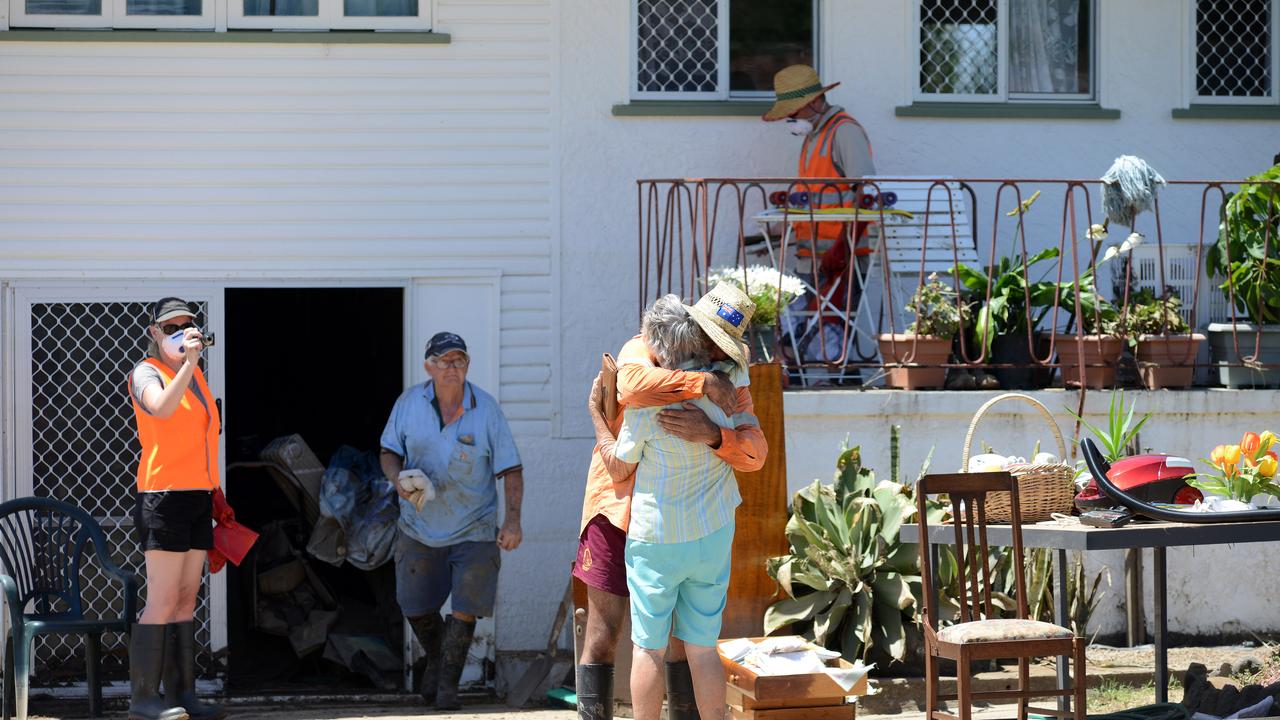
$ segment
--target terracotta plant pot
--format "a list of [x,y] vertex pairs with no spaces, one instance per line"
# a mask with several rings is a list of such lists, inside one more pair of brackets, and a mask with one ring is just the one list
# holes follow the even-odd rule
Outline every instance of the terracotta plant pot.
[[952,339],[933,336],[919,336],[899,333],[895,334],[880,334],[879,346],[886,372],[886,387],[912,390],[916,389],[943,388],[946,376],[946,368],[940,366],[950,360]]
[[1094,389],[1108,388],[1114,386],[1116,379],[1116,365],[1122,354],[1125,342],[1120,338],[1115,336],[1086,335],[1083,339],[1083,359],[1077,346],[1077,336],[1069,334],[1056,334],[1053,339],[1060,363],[1064,385],[1070,387],[1080,387],[1080,365],[1084,365],[1084,387]]
[[1194,379],[1194,366],[1200,344],[1206,339],[1204,335],[1196,334],[1162,335],[1140,335],[1135,353],[1142,382],[1147,389],[1154,389],[1191,386]]

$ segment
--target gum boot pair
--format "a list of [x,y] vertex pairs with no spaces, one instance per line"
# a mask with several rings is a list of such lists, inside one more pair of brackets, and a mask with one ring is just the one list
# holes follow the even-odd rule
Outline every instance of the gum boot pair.
[[[220,706],[201,703],[195,693],[195,652],[194,621],[161,625],[135,623],[130,632],[130,666],[131,698],[128,715],[130,720],[218,720],[226,715]],[[162,679],[164,686],[164,694],[159,693]]]
[[[614,668],[608,664],[582,664],[577,667],[576,688],[579,720],[613,720],[614,694],[613,690]],[[695,720],[699,718],[691,673],[687,662],[667,662],[664,667],[667,692],[667,720]]]
[[462,621],[451,615],[445,620],[436,613],[430,613],[424,616],[410,619],[410,624],[424,651],[425,662],[422,676],[418,684],[418,690],[426,704],[433,704],[438,710],[455,710],[461,707],[458,698],[458,687],[475,630],[475,622]]

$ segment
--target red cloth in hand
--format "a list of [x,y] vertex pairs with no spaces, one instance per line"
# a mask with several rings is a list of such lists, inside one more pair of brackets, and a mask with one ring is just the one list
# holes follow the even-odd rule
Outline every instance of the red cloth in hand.
[[218,573],[228,560],[238,566],[256,541],[259,534],[251,529],[238,523],[235,519],[234,512],[228,503],[220,486],[213,491],[213,518],[216,523],[214,530],[214,548],[208,552],[209,569],[210,573]]

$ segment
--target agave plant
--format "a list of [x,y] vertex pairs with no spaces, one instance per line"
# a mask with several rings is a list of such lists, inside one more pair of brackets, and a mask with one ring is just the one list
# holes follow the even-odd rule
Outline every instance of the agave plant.
[[[796,493],[786,531],[791,548],[790,554],[768,560],[768,571],[788,596],[767,609],[764,622],[766,634],[793,623],[807,624],[805,636],[826,647],[838,650],[848,659],[886,658],[901,661],[907,657],[909,635],[916,631],[922,589],[917,545],[899,542],[899,528],[916,517],[914,493],[909,486],[890,480],[876,481],[874,472],[862,466],[859,446],[842,450],[833,484],[825,485],[818,481]],[[941,505],[929,506],[930,522],[941,522],[944,511]]]

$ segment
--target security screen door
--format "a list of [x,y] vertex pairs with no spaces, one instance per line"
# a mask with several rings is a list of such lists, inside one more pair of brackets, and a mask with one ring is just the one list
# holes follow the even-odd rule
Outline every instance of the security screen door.
[[[59,499],[83,508],[102,525],[117,564],[144,580],[143,556],[133,533],[133,511],[139,448],[133,411],[126,391],[126,378],[134,364],[145,356],[145,329],[153,301],[174,294],[199,305],[198,326],[219,331],[222,313],[222,289],[179,283],[171,285],[13,287],[7,300],[8,320],[14,330],[10,347],[13,384],[7,393],[14,430],[6,449],[13,457],[4,466],[13,470],[4,483],[4,499],[29,495]],[[34,685],[45,687],[84,680],[83,642],[80,638],[50,636],[37,640]],[[224,587],[221,574],[204,584],[197,612],[200,674],[207,677],[219,674],[213,654],[226,646]],[[87,615],[119,615],[119,588],[90,560],[83,571]],[[127,678],[127,645],[123,635],[106,634],[102,642],[103,670],[107,679]],[[215,397],[222,398],[221,348],[217,344],[206,351],[204,368]],[[142,583],[139,608],[147,593]]]

